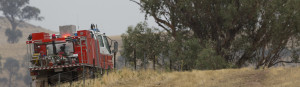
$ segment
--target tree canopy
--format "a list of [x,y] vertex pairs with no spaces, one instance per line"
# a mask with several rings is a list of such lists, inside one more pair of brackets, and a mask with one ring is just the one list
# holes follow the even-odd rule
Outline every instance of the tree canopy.
[[[128,27],[127,33],[122,35],[123,46],[123,50],[121,54],[136,70],[138,65],[145,68],[148,67],[148,62],[151,61],[154,69],[155,69],[156,65],[161,66],[158,68],[171,69],[181,70],[202,69],[219,69],[228,67],[229,64],[225,62],[225,60],[218,56],[215,51],[211,49],[212,45],[208,44],[204,47],[200,45],[198,39],[191,35],[187,35],[186,32],[178,32],[176,38],[178,39],[174,39],[172,35],[166,33],[161,31],[156,28],[152,28],[148,27],[147,23],[143,22],[133,26]],[[167,68],[166,64],[171,65]],[[139,62],[142,64],[137,64]]]
[[132,26],[128,27],[127,33],[122,35],[123,47],[124,50],[121,54],[129,60],[127,61],[130,61],[134,63],[135,68],[136,70],[137,60],[141,60],[142,62],[143,67],[144,65],[145,67],[148,62],[148,59],[150,59],[154,61],[153,63],[155,63],[155,60],[158,59],[154,56],[158,56],[161,51],[162,45],[160,36],[161,32],[157,29],[155,29],[149,28],[146,22],[142,22],[144,23],[139,23],[134,27]]
[[[196,37],[198,41],[198,44],[204,47],[209,43],[212,50],[214,50],[214,54],[226,60],[226,62],[231,63],[239,67],[246,66],[253,63],[257,68],[262,67],[270,67],[282,62],[291,62],[288,58],[295,56],[292,62],[297,64],[297,55],[300,55],[299,50],[300,33],[299,24],[300,13],[299,12],[300,0],[136,0],[129,0],[136,3],[141,7],[141,11],[145,13],[146,17],[153,17],[158,25],[174,38],[177,39],[178,35],[192,35]],[[186,31],[191,33],[178,34]],[[206,55],[201,52],[195,54],[201,54]],[[181,38],[185,40],[190,38]]]
[[17,30],[17,26],[21,23],[25,21],[32,20],[36,20],[40,21],[44,18],[40,16],[39,17],[40,11],[38,8],[31,6],[29,6],[29,0],[0,0],[0,11],[2,11],[3,15],[7,18],[11,25],[11,29],[6,29],[6,31],[5,33],[8,38],[7,42],[8,41],[10,43],[14,43],[18,42],[19,38],[22,37],[22,32],[19,30]]

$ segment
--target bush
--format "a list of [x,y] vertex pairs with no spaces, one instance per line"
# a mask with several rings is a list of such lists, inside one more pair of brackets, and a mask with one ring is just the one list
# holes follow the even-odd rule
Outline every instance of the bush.
[[218,55],[216,53],[212,48],[205,48],[203,49],[202,49],[198,56],[197,60],[195,61],[197,62],[196,65],[197,67],[195,68],[200,69],[217,69],[228,68],[229,66],[229,65],[225,60],[225,59]]

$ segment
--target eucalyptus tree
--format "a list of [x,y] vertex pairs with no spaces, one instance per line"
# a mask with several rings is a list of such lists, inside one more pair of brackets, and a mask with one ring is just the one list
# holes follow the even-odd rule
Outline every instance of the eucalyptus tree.
[[149,28],[146,22],[141,23],[139,23],[134,27],[130,26],[125,34],[122,35],[123,45],[124,52],[123,50],[122,55],[123,56],[125,57],[130,61],[134,63],[135,70],[136,68],[138,59],[142,62],[142,66],[146,67],[149,60],[152,60],[153,64],[153,68],[155,69],[155,64],[157,61],[157,57],[161,52],[162,49],[161,49],[163,45],[162,46],[162,41],[160,35],[162,32],[155,28]]
[[21,23],[25,21],[32,20],[36,20],[40,21],[44,18],[38,15],[40,15],[40,10],[38,8],[31,6],[29,6],[29,0],[0,0],[0,10],[10,23],[11,25],[11,29],[6,29],[5,33],[8,38],[7,42],[8,41],[10,43],[17,43],[20,37],[22,37],[22,32],[19,30],[17,30],[17,26]]
[[216,53],[215,54],[220,56],[229,63],[233,63],[240,67],[250,64],[256,64],[257,67],[270,67],[282,61],[285,57],[282,56],[284,51],[288,48],[289,41],[294,40],[297,44],[299,41],[299,12],[300,0],[129,0],[138,4],[141,8],[141,12],[145,13],[146,17],[153,17],[157,24],[176,39],[178,32],[191,30],[195,36],[199,39],[199,43],[203,48],[207,43],[207,41],[212,41],[211,46]]
[[4,70],[8,71],[9,75],[9,84],[8,82],[9,87],[10,87],[14,84],[13,79],[16,79],[18,74],[19,69],[20,69],[19,63],[20,62],[15,59],[11,58],[7,58],[5,63],[4,66]]

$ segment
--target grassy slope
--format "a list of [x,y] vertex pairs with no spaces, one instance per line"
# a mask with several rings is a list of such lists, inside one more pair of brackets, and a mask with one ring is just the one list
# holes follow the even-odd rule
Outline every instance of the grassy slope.
[[23,23],[19,25],[17,29],[21,30],[23,35],[24,36],[20,38],[18,43],[13,44],[7,43],[7,37],[5,35],[5,30],[8,28],[10,28],[10,24],[9,24],[8,20],[7,20],[2,17],[0,17],[0,38],[1,38],[0,42],[1,46],[0,47],[0,54],[5,58],[10,57],[15,58],[19,58],[24,56],[26,52],[26,43],[25,45],[28,35],[32,33],[41,32],[54,33],[56,33],[49,30],[47,30],[43,28],[26,23]]
[[[23,83],[23,79],[21,79],[19,78],[23,76],[28,73],[27,72],[28,69],[25,67],[23,67],[24,62],[22,62],[26,53],[26,42],[27,38],[30,33],[41,32],[54,33],[56,33],[49,30],[47,30],[38,26],[36,26],[26,23],[21,23],[18,27],[17,29],[21,30],[23,35],[24,36],[20,38],[18,43],[13,44],[7,43],[7,38],[5,35],[5,31],[7,28],[11,28],[10,27],[9,21],[2,17],[0,17],[0,54],[2,57],[2,65],[4,65],[6,61],[5,62],[6,58],[13,58],[19,61],[20,66],[20,70],[18,72],[18,78],[13,80],[16,85],[14,86],[19,86],[21,87],[26,85]],[[8,80],[8,75],[9,73],[5,70],[3,70],[3,73],[0,73],[0,78],[7,78]],[[6,83],[0,82],[1,85],[5,87],[6,86],[8,86],[8,84]]]
[[[288,68],[277,67],[279,68],[274,68],[262,70],[256,70],[248,68],[236,69],[209,70],[198,70],[182,72],[160,72],[148,70],[147,71],[141,70],[143,71],[133,71],[126,69],[110,73],[109,75],[105,75],[104,77],[93,80],[87,80],[86,83],[87,87],[295,87],[299,86],[300,80],[300,67]],[[73,87],[82,86],[81,81],[73,83]],[[68,87],[70,84],[63,84],[62,87]]]

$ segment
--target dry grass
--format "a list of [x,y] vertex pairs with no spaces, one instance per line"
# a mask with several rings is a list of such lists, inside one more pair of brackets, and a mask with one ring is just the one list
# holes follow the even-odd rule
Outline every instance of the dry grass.
[[[277,68],[273,68],[261,70],[255,70],[250,68],[234,69],[210,70],[197,70],[182,72],[160,72],[149,70],[134,71],[127,69],[122,70],[113,72],[100,78],[86,81],[86,87],[297,87],[300,82],[300,67],[286,68],[279,67]],[[81,81],[73,83],[73,87],[79,87],[83,86]],[[70,84],[63,84],[62,87],[68,87]]]

